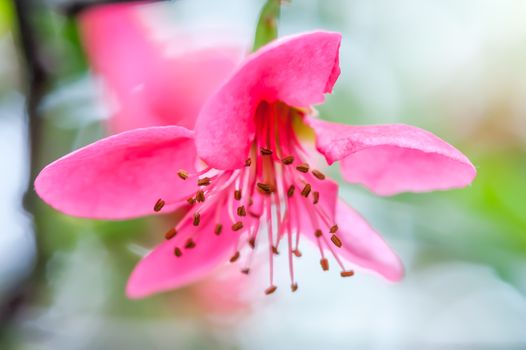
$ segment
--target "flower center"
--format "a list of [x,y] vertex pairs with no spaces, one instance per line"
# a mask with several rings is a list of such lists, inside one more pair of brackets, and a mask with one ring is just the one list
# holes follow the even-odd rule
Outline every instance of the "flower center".
[[[256,246],[261,242],[267,247],[269,262],[269,287],[265,290],[265,294],[272,294],[277,288],[274,283],[274,256],[279,254],[283,239],[286,240],[291,286],[293,292],[299,288],[294,275],[293,260],[302,256],[299,247],[301,234],[309,236],[318,244],[320,255],[320,265],[324,271],[329,270],[329,262],[325,254],[325,249],[331,252],[341,269],[341,277],[353,276],[353,271],[345,269],[336,248],[342,248],[342,242],[337,234],[338,228],[334,221],[334,216],[323,202],[325,174],[316,169],[311,169],[308,154],[298,140],[293,123],[302,120],[303,112],[299,110],[280,103],[270,104],[262,102],[255,112],[255,135],[249,149],[244,167],[240,169],[223,171],[207,168],[193,175],[181,169],[178,174],[182,181],[196,180],[199,189],[188,201],[192,208],[179,223],[165,234],[165,239],[172,239],[180,230],[192,228],[193,233],[182,246],[174,248],[174,255],[178,258],[196,246],[204,221],[213,221],[214,235],[221,236],[225,225],[229,225],[229,229],[240,236],[229,261],[233,263],[243,258],[241,272],[248,274]],[[155,211],[161,210],[165,203],[160,198],[154,206]],[[266,239],[260,239],[266,234]]]

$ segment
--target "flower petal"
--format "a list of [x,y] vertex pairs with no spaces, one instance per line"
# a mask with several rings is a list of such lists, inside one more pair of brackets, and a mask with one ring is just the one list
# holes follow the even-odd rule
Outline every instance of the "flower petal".
[[264,47],[250,57],[222,88],[208,100],[199,115],[196,125],[196,144],[199,156],[211,166],[220,169],[233,169],[242,166],[248,153],[248,146],[254,135],[254,114],[261,101],[271,102],[280,101],[292,106],[304,107],[323,102],[324,94],[331,91],[339,73],[338,56],[341,34],[317,31],[283,38]]
[[[201,216],[202,225],[197,228],[189,223],[182,228],[173,239],[163,242],[137,264],[129,279],[126,292],[127,296],[131,298],[141,298],[156,293],[180,287],[193,282],[207,275],[219,264],[226,261],[229,256],[233,254],[236,242],[239,238],[239,232],[233,232],[231,228],[232,222],[225,212],[222,218],[223,229],[220,236],[215,235],[214,230],[216,224],[209,212],[207,216]],[[193,249],[184,249],[185,244],[191,236],[196,244]],[[183,254],[178,258],[174,255],[175,246],[179,248]]]
[[340,200],[336,207],[336,221],[339,227],[338,236],[342,242],[342,248],[335,248],[337,253],[344,258],[349,261],[370,270],[376,271],[387,279],[393,281],[398,281],[404,276],[404,269],[400,260],[383,239],[358,213],[344,202]]
[[167,204],[163,212],[174,209],[182,198],[188,196],[196,191],[196,181],[191,179],[181,180],[177,174],[179,169],[194,171],[196,158],[192,131],[176,126],[138,129],[111,136],[82,148],[59,159],[44,168],[35,181],[35,189],[42,199],[57,210],[73,216],[107,219],[121,219],[153,214],[153,207],[158,199],[163,199]]
[[170,39],[175,42],[180,50],[177,55],[168,55],[168,43],[155,42],[142,18],[141,7],[156,6],[143,3],[137,4],[116,4],[95,6],[83,12],[80,19],[82,37],[90,61],[96,72],[100,74],[111,97],[108,102],[115,109],[113,117],[110,121],[112,131],[118,132],[142,127],[166,125],[177,125],[193,128],[199,111],[206,100],[232,72],[242,59],[243,52],[240,48],[227,46],[199,49],[187,47],[195,41],[183,34],[174,35]]
[[416,127],[398,124],[388,125],[350,126],[310,118],[306,121],[314,128],[317,137],[316,142],[317,149],[325,156],[330,164],[341,159],[341,170],[345,179],[350,182],[362,184],[372,191],[380,195],[391,195],[406,191],[419,192],[465,187],[472,182],[476,174],[476,170],[467,157],[452,146],[429,132]]

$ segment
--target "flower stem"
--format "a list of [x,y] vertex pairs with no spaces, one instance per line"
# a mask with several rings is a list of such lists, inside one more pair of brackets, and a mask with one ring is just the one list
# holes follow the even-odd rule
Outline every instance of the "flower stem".
[[260,13],[259,18],[257,25],[256,30],[252,51],[255,51],[266,44],[277,38],[278,34],[278,22],[280,14],[281,0],[267,0]]

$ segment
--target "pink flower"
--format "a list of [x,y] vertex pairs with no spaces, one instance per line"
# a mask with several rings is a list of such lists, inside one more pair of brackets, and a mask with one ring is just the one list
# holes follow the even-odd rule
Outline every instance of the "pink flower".
[[[329,268],[329,257],[333,258],[343,278],[352,275],[349,262],[374,271],[394,282],[404,276],[401,262],[384,241],[357,213],[337,197],[338,185],[312,166],[312,154],[306,151],[297,137],[297,128],[307,124],[316,132],[316,148],[331,163],[339,160],[345,180],[361,184],[381,195],[390,195],[405,191],[417,192],[462,187],[472,182],[476,172],[469,160],[455,148],[426,131],[407,125],[348,126],[313,119],[311,105],[323,102],[324,94],[330,92],[340,72],[338,58],[341,35],[336,33],[318,31],[283,38],[266,46],[247,58],[234,74],[205,104],[199,115],[194,132],[178,126],[155,127],[130,131],[104,139],[57,160],[42,171],[35,183],[38,194],[50,205],[67,214],[84,217],[122,219],[172,210],[184,203],[192,208],[180,222],[166,233],[166,240],[140,261],[129,279],[127,294],[134,298],[178,287],[199,279],[226,260],[240,263],[241,272],[248,273],[254,248],[261,245],[267,250],[270,274],[267,294],[274,292],[274,255],[279,252],[287,254],[292,291],[297,289],[293,266],[295,258],[301,256],[300,246],[305,238],[319,248],[320,264],[325,271]],[[207,163],[203,169],[195,169],[197,158]]]
[[[244,52],[240,47],[232,45],[205,47],[199,43],[203,36],[194,38],[188,33],[179,32],[170,36],[170,41],[154,40],[152,30],[148,28],[144,19],[148,16],[142,9],[159,5],[142,3],[125,3],[95,6],[82,13],[79,22],[84,45],[91,64],[98,75],[102,78],[107,96],[107,101],[113,110],[113,117],[110,121],[110,128],[114,133],[141,127],[165,125],[178,125],[193,128],[198,113],[203,104],[208,98],[233,71],[242,59]],[[170,45],[179,49],[176,53],[170,52]]]

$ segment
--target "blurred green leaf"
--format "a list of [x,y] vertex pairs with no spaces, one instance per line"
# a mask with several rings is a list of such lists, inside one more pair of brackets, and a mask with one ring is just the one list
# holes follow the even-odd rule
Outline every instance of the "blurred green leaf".
[[278,34],[278,22],[280,14],[281,0],[268,0],[262,9],[260,14],[256,29],[255,39],[254,40],[253,51],[255,51],[266,44],[277,38]]

